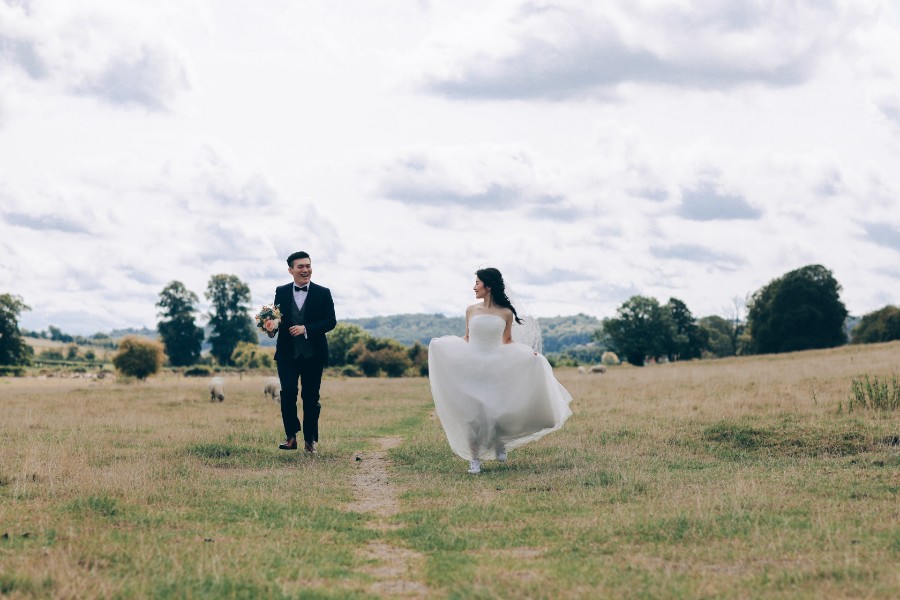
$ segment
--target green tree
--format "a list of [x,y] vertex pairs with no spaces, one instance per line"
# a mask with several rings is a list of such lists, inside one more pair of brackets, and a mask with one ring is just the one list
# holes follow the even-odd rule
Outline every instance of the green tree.
[[751,350],[757,353],[776,353],[837,346],[846,343],[844,328],[847,311],[839,295],[841,287],[828,269],[820,265],[808,265],[777,278],[752,295],[748,316],[748,326],[751,343]]
[[335,367],[347,364],[347,357],[349,350],[361,340],[367,340],[373,337],[361,327],[354,324],[338,323],[335,328],[326,334],[328,342],[329,352],[329,365]]
[[48,328],[49,335],[51,340],[55,341],[59,341],[65,343],[69,343],[73,341],[73,336],[63,333],[60,328],[50,325]]
[[422,376],[428,376],[428,348],[421,343],[417,341],[409,348],[408,353],[414,371]]
[[0,295],[0,365],[16,366],[29,364],[33,353],[32,349],[24,342],[18,324],[18,318],[21,313],[30,309],[20,297],[5,293]]
[[676,298],[671,298],[665,308],[669,311],[672,325],[672,331],[667,354],[670,361],[700,358],[708,342],[708,333],[698,325],[690,310],[684,302]]
[[204,335],[202,328],[198,327],[195,322],[196,305],[198,298],[196,294],[188,289],[180,281],[172,281],[161,291],[159,300],[156,305],[160,309],[158,314],[163,318],[157,324],[157,329],[164,346],[170,364],[174,366],[184,366],[196,364],[199,359]]
[[155,341],[135,336],[128,336],[119,341],[118,351],[114,356],[112,361],[117,370],[126,375],[142,380],[159,371],[165,359],[164,351],[162,345]]
[[657,358],[667,355],[667,351],[670,346],[674,329],[670,312],[660,305],[656,299],[635,295],[624,302],[617,310],[617,317],[603,319],[603,329],[595,334],[595,339],[602,342],[607,340],[609,345],[620,357],[624,356],[629,363],[638,366],[643,366],[647,358]]
[[900,307],[889,305],[865,315],[851,332],[852,344],[885,342],[900,339]]
[[234,275],[220,274],[211,277],[205,296],[211,304],[209,315],[212,332],[209,339],[211,346],[211,353],[220,365],[232,365],[231,357],[239,342],[257,342],[258,338],[253,320],[249,315],[248,305],[251,299],[249,287]]
[[367,377],[374,377],[383,372],[389,377],[401,377],[412,365],[408,349],[396,340],[381,338],[371,338],[363,340],[359,340],[348,353],[348,362],[359,366]]
[[707,339],[706,350],[715,357],[721,357],[734,356],[736,352],[734,330],[734,324],[729,320],[717,315],[712,315],[700,318],[698,324],[706,333]]

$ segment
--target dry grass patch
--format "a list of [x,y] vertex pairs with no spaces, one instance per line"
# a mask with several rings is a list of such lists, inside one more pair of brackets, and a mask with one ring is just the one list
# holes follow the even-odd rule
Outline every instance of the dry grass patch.
[[[510,453],[508,463],[486,462],[480,475],[468,476],[465,462],[451,453],[432,409],[427,379],[326,379],[323,388],[321,455],[316,459],[275,449],[281,435],[277,404],[263,399],[263,377],[226,378],[226,402],[209,404],[205,381],[166,375],[143,383],[29,378],[0,380],[0,536],[0,592],[16,597],[391,597],[398,594],[443,598],[696,597],[894,597],[900,586],[900,502],[900,415],[895,411],[844,411],[853,379],[864,375],[886,377],[896,371],[900,342],[794,354],[611,369],[602,375],[580,375],[573,369],[558,369],[558,377],[574,396],[574,416],[561,431]],[[359,460],[380,452],[383,470],[368,484],[354,486]],[[390,510],[376,510],[363,494],[367,485],[390,495]],[[402,440],[395,449],[379,446],[386,436]]]

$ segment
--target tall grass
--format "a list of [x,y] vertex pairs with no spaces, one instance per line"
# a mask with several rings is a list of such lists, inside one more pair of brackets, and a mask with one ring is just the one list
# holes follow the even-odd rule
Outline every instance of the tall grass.
[[[451,453],[434,414],[426,379],[325,379],[319,456],[276,450],[282,435],[277,404],[263,399],[263,377],[226,377],[226,402],[210,404],[205,381],[166,374],[141,383],[68,379],[0,378],[0,593],[14,597],[372,598],[394,596],[448,598],[749,598],[895,597],[900,585],[900,528],[896,514],[900,492],[900,412],[856,410],[838,415],[837,406],[847,400],[847,383],[864,370],[881,373],[896,369],[900,342],[780,355],[679,363],[641,368],[613,366],[604,374],[579,374],[571,368],[556,373],[573,396],[574,415],[561,431],[512,452],[507,463],[486,462],[480,475],[466,475],[466,463]],[[399,506],[386,517],[358,510],[352,482],[383,435],[401,437],[401,445],[389,451],[389,480]],[[398,588],[397,559],[413,569],[401,577],[418,585]]]
[[900,384],[895,373],[890,381],[886,378],[880,379],[875,375],[871,381],[866,373],[862,378],[854,378],[851,383],[851,395],[848,401],[848,410],[852,411],[856,408],[889,411],[897,410],[900,406]]

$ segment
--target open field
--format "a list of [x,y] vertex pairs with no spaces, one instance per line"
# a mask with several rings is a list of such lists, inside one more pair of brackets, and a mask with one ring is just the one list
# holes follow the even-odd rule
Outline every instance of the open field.
[[427,379],[327,379],[323,385],[321,454],[317,457],[276,450],[281,434],[277,404],[263,399],[263,376],[227,377],[225,403],[210,404],[205,381],[167,375],[136,384],[112,380],[0,378],[0,593],[9,597],[104,598],[363,598],[396,597],[459,598],[896,598],[900,581],[900,413],[846,412],[852,378],[865,374],[883,376],[900,373],[900,342],[811,352],[608,370],[607,374],[581,375],[571,368],[556,371],[574,397],[574,415],[561,431],[513,452],[506,464],[486,462],[480,475],[467,475],[465,462],[452,455],[433,415]]

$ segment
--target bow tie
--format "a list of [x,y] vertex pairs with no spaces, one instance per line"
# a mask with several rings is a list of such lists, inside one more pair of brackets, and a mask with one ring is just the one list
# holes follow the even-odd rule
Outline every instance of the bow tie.
[[294,291],[304,291],[304,292],[308,291],[308,285],[305,285],[301,287],[299,286],[294,285]]

